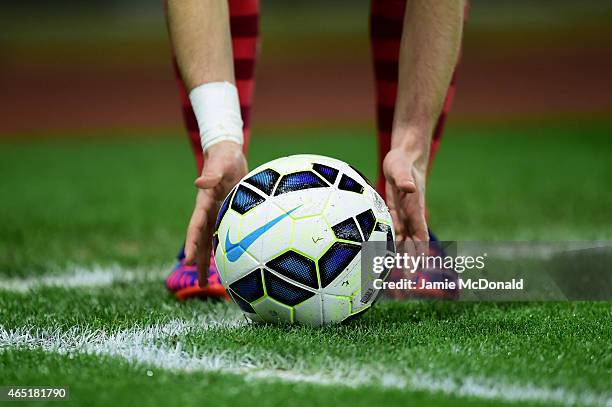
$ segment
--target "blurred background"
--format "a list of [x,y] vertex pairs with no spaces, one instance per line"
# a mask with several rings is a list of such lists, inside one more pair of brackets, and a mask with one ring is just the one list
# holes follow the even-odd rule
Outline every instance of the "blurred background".
[[[193,203],[195,167],[182,123],[161,0],[18,1],[5,0],[0,18],[0,228],[0,274],[21,275],[46,271],[58,264],[118,263],[122,265],[169,264],[181,244]],[[612,240],[612,169],[612,79],[612,1],[587,0],[473,0],[466,30],[457,92],[443,141],[429,180],[428,197],[430,224],[442,239],[553,240]],[[282,155],[298,153],[322,153],[348,161],[372,178],[376,177],[373,82],[368,33],[369,3],[364,0],[262,0],[262,47],[257,69],[250,158],[251,167]]]
[[[170,52],[161,1],[131,0],[27,2],[8,0],[3,3],[0,37],[0,132],[2,136],[63,134],[76,131],[127,128],[152,129],[181,129],[180,112],[170,60]],[[453,120],[606,116],[612,107],[612,5],[611,1],[531,0],[473,0],[467,28],[456,101],[452,113]],[[373,91],[367,27],[369,4],[366,0],[298,1],[262,0],[262,48],[258,68],[253,120],[255,126],[310,123],[373,122]],[[322,79],[333,85],[321,87]]]

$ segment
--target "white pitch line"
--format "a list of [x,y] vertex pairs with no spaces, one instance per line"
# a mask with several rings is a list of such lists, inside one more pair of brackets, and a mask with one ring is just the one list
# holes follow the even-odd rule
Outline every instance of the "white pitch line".
[[[75,265],[68,267],[60,273],[50,273],[37,276],[21,278],[0,278],[0,290],[19,292],[24,292],[41,287],[85,288],[90,287],[102,287],[109,286],[116,282],[128,282],[136,280],[155,281],[165,278],[170,269],[170,265],[159,265],[149,269],[139,268],[127,269],[119,265],[86,267]],[[573,254],[578,250],[612,248],[612,241],[575,242],[481,242],[459,242],[459,253],[477,253],[486,252],[489,258],[508,260],[526,259],[549,260],[557,256],[568,254]]]
[[[159,265],[149,269],[139,268],[127,269],[119,265],[86,267],[75,265],[60,273],[43,274],[39,276],[21,278],[0,278],[0,291],[26,292],[30,290],[43,287],[82,288],[92,288],[109,286],[116,282],[128,282],[136,280],[147,281],[161,280],[166,277],[171,265]],[[491,258],[506,260],[528,259],[549,260],[557,256],[574,253],[579,250],[608,248],[612,247],[612,241],[597,241],[591,242],[484,242],[480,244],[476,242],[459,242],[459,249],[461,253],[468,252],[474,254],[484,252]]]
[[328,360],[324,368],[315,370],[303,363],[293,364],[271,354],[235,352],[208,354],[193,349],[189,351],[184,349],[180,340],[173,346],[164,344],[164,340],[187,334],[222,328],[236,329],[246,324],[237,312],[223,315],[201,317],[190,320],[174,320],[162,325],[156,324],[143,328],[133,328],[113,333],[81,327],[75,327],[63,332],[60,328],[42,329],[22,327],[10,330],[0,326],[0,352],[18,349],[42,349],[48,352],[66,355],[80,353],[121,358],[133,364],[156,367],[164,370],[190,372],[217,372],[237,375],[249,380],[275,381],[358,388],[365,386],[380,386],[384,388],[439,393],[451,396],[515,402],[542,402],[566,405],[612,406],[612,399],[610,395],[585,392],[579,393],[559,388],[550,388],[475,377],[441,378],[429,372],[413,371],[390,372],[388,367],[374,364],[353,364],[338,360]]
[[26,292],[33,289],[44,287],[76,288],[101,287],[109,286],[116,282],[128,282],[136,280],[157,280],[161,281],[170,268],[155,267],[150,269],[126,269],[118,265],[105,267],[95,266],[88,268],[77,266],[69,267],[68,271],[58,274],[44,274],[40,276],[36,276],[23,278],[16,278],[0,279],[0,290],[18,292]]

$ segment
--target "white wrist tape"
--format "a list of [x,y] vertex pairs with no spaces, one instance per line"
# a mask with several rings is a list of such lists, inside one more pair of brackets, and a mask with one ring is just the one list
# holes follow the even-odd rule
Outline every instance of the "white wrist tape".
[[232,141],[242,145],[243,143],[243,123],[241,115],[238,93],[236,86],[228,82],[214,82],[201,85],[195,88],[188,94],[198,123],[202,147],[205,152],[211,146],[222,141]]

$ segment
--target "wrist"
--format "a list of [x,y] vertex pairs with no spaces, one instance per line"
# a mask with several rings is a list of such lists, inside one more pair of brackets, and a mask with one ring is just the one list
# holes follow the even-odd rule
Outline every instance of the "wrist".
[[419,169],[426,169],[429,159],[431,143],[431,137],[432,131],[427,128],[405,127],[401,128],[394,128],[391,139],[391,149],[394,150],[400,151],[403,156],[410,161],[413,165]]
[[240,146],[243,144],[243,122],[241,116],[238,92],[236,86],[228,82],[211,82],[196,87],[189,94],[189,98],[198,124],[202,148],[204,152],[216,145],[225,142],[231,142]]
[[242,145],[233,140],[223,140],[209,146],[204,152],[205,158],[207,158],[212,155],[217,156],[223,156],[229,158],[234,156],[243,154],[242,149]]

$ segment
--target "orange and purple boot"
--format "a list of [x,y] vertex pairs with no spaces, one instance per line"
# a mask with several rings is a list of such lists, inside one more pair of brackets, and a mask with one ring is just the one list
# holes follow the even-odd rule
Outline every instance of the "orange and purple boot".
[[197,269],[196,265],[187,265],[184,260],[185,258],[184,250],[182,247],[177,258],[178,262],[168,277],[165,282],[166,288],[172,293],[181,301],[192,298],[198,298],[202,299],[213,298],[220,298],[230,300],[227,292],[221,283],[218,273],[214,258],[211,254],[207,287],[201,287],[199,283]]

